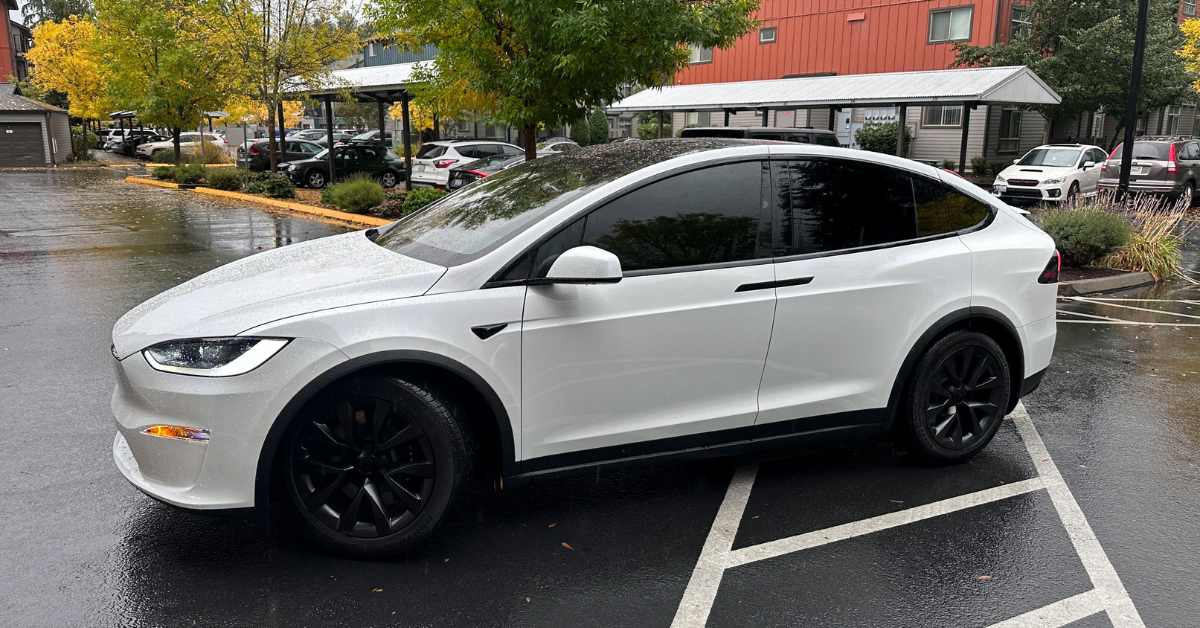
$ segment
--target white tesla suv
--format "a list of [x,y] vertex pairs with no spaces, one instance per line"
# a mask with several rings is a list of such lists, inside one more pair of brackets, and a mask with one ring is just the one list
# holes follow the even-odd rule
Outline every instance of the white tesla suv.
[[988,444],[1007,411],[1042,379],[1054,346],[1058,257],[1051,240],[1014,209],[956,177],[912,161],[857,150],[742,140],[675,139],[605,145],[532,162],[489,176],[388,227],[343,234],[255,255],[201,275],[138,306],[115,324],[114,462],[131,484],[160,501],[190,509],[262,519],[271,500],[282,500],[306,534],[325,547],[359,557],[395,554],[430,536],[474,470],[505,485],[662,460],[724,455],[832,438],[882,436],[902,439],[914,452],[936,461],[962,461]]

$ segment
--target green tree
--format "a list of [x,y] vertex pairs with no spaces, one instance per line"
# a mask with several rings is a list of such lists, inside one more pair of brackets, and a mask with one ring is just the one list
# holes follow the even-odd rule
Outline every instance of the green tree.
[[87,18],[94,17],[94,10],[92,4],[89,0],[26,0],[21,6],[21,12],[26,26],[31,27],[46,21],[62,21],[72,16]]
[[590,139],[589,144],[603,144],[607,143],[609,134],[609,128],[607,116],[602,108],[597,107],[592,113],[589,122]]
[[662,85],[687,64],[690,46],[726,48],[758,24],[751,16],[760,7],[760,0],[535,0],[508,3],[501,0],[378,0],[373,10],[383,32],[403,32],[416,43],[435,43],[440,50],[432,65],[425,65],[414,75],[425,84],[417,90],[417,94],[446,92],[462,82],[470,91],[490,97],[492,117],[522,130],[528,160],[536,158],[536,131],[539,125],[556,126],[586,116],[592,108],[621,98],[618,88],[623,84]]
[[119,108],[135,110],[139,119],[145,123],[170,128],[173,137],[175,164],[179,165],[181,156],[179,137],[181,130],[197,128],[204,112],[218,109],[225,104],[230,88],[230,81],[236,70],[226,47],[213,45],[197,28],[196,6],[185,0],[97,0],[97,49],[102,56],[101,69],[108,77],[108,96]]
[[588,146],[591,142],[591,136],[589,120],[584,116],[571,123],[571,128],[569,138],[581,146]]
[[[896,146],[898,126],[898,121],[880,124],[867,124],[855,132],[855,141],[861,149],[886,154],[896,154]],[[905,124],[904,133],[904,156],[911,150],[912,134],[909,127]]]
[[[1128,0],[1033,0],[1030,6],[1033,22],[1030,36],[988,46],[956,45],[955,67],[1027,65],[1063,98],[1059,106],[1030,106],[1049,121],[1073,119],[1085,112],[1101,110],[1119,121],[1118,138],[1124,123],[1131,75],[1138,3]],[[1150,0],[1150,5],[1139,112],[1174,104],[1195,96],[1190,87],[1191,80],[1176,52],[1185,42],[1177,21],[1178,0]]]

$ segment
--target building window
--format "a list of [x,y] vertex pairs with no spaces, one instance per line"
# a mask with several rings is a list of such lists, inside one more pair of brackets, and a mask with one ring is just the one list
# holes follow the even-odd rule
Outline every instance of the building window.
[[376,50],[376,45],[373,41],[372,43],[368,43],[367,48],[367,53],[368,57],[374,57],[377,55]]
[[1017,152],[1019,148],[1022,114],[1020,110],[1013,108],[1007,108],[1002,110],[1000,120],[999,139],[997,153],[1013,153]]
[[689,64],[695,64],[712,63],[712,48],[692,47],[689,62]]
[[955,41],[965,41],[971,39],[971,26],[973,15],[973,6],[963,6],[949,9],[930,11],[928,43],[939,43]]
[[711,112],[687,112],[685,115],[685,126],[696,126],[705,127],[710,126],[711,120]]
[[759,34],[759,43],[764,44],[775,43],[776,39],[777,27],[768,27],[760,29]]
[[1182,7],[1183,14],[1189,16],[1196,16],[1196,7],[1197,3],[1196,0],[1183,0]]
[[1164,127],[1164,133],[1167,135],[1175,135],[1178,133],[1180,117],[1181,117],[1182,106],[1170,106],[1166,108],[1166,119]]
[[963,105],[950,105],[948,106],[925,106],[923,109],[923,118],[922,125],[926,127],[960,127],[962,122],[963,109]]
[[1010,39],[1027,38],[1031,36],[1032,32],[1032,12],[1029,7],[1020,5],[1013,4],[1010,29]]

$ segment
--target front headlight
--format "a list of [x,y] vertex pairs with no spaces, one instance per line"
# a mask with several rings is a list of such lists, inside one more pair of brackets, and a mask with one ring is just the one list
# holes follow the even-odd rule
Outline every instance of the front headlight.
[[231,337],[223,338],[191,339],[163,342],[145,349],[143,353],[150,366],[159,371],[207,377],[223,377],[243,374],[256,368],[267,361],[288,343],[287,339]]
[[1056,185],[1061,184],[1065,181],[1065,177],[1056,178],[1048,179],[1042,182],[1043,185]]
[[289,165],[287,169],[290,172],[296,171],[297,167],[298,166],[294,165]]
[[994,184],[998,185],[1002,185],[1006,184],[1006,179],[1002,177],[998,176],[997,176],[994,182]]

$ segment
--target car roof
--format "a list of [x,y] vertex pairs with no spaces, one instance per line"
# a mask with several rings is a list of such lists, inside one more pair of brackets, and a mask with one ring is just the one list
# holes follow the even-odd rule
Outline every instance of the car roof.
[[813,132],[823,134],[837,135],[834,131],[809,127],[748,127],[726,126],[709,126],[707,127],[689,127],[684,131],[726,131],[731,129],[759,133],[783,133],[806,132]]

